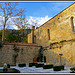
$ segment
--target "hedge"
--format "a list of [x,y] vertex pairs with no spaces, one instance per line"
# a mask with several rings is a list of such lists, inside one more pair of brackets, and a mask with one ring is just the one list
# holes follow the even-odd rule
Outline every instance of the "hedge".
[[25,64],[18,64],[19,67],[25,67],[27,65]]
[[50,65],[45,65],[44,64],[43,69],[48,69],[53,68],[53,64],[48,64]]
[[10,68],[10,66],[11,65],[7,64],[7,68]]
[[69,73],[75,73],[75,67],[73,67],[69,69],[72,71]]
[[59,71],[64,70],[64,66],[62,65],[57,65],[59,66],[54,66],[53,69],[55,71]]
[[37,63],[29,63],[29,67],[35,66]]
[[35,66],[37,67],[35,68],[42,67],[44,66],[44,64],[36,64]]

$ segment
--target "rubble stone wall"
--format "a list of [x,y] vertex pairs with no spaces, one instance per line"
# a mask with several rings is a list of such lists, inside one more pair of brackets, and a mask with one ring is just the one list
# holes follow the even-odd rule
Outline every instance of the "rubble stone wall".
[[[46,60],[47,62],[45,63],[48,63],[56,65],[60,65],[63,64],[61,65],[71,66],[75,66],[75,40],[68,40],[70,41],[66,41],[61,43],[61,42],[57,44],[52,45],[52,47],[44,51],[44,56],[46,56]],[[58,54],[64,54],[61,56],[61,60],[60,58],[60,55]]]
[[14,45],[2,45],[4,46],[0,48],[0,66],[3,66],[4,62],[5,63],[12,65],[16,65],[24,63],[28,65],[29,63],[33,62],[33,58],[36,57],[38,57],[39,49],[40,51],[40,46],[28,46],[16,45],[16,47],[18,50],[19,51],[15,50],[14,49]]

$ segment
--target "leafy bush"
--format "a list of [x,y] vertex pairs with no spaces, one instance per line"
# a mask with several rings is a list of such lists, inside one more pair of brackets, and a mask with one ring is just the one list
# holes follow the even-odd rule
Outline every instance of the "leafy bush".
[[43,69],[48,69],[53,68],[53,65],[51,64],[49,65],[45,65],[44,64]]
[[72,71],[69,73],[75,73],[75,67],[69,69]]
[[10,66],[11,65],[7,64],[7,68],[10,68]]
[[35,66],[37,63],[29,63],[29,67]]
[[35,65],[38,69],[38,67],[43,67],[45,65],[43,64],[37,64]]
[[64,70],[64,66],[62,65],[57,65],[59,66],[54,66],[53,69],[55,71],[59,71]]
[[18,64],[19,67],[25,67],[27,65],[25,64]]

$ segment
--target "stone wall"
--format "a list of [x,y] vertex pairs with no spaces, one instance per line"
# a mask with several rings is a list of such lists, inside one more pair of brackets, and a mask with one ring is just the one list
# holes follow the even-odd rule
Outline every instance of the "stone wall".
[[[51,63],[55,65],[59,65],[63,64],[61,65],[71,66],[75,66],[75,40],[66,40],[68,41],[59,42],[51,45],[53,46],[49,47],[50,48],[44,51],[44,56],[46,56],[46,60],[47,62],[45,63],[50,63],[51,65]],[[60,55],[58,54],[63,54],[61,57],[61,61],[60,59]]]
[[0,66],[3,66],[4,63],[7,63],[11,65],[15,65],[15,61],[14,63],[13,58],[14,53],[13,46],[11,45],[2,45],[4,46],[0,48]]
[[[75,3],[73,4],[67,8],[63,11],[58,14],[54,17],[45,23],[34,31],[34,35],[36,36],[36,43],[45,47],[50,45],[50,43],[57,42],[64,40],[66,40],[75,39],[75,34],[72,30],[71,16],[72,17],[74,17],[75,19]],[[28,36],[28,43],[32,43],[32,34],[31,32]],[[48,28],[50,31],[50,41],[48,38]]]
[[38,57],[39,49],[40,51],[40,46],[36,46],[32,45],[34,46],[28,45],[15,45],[9,44],[11,45],[7,44],[4,44],[6,45],[2,45],[4,46],[0,48],[0,66],[3,66],[4,62],[5,63],[12,65],[16,65],[20,64],[25,63],[28,65],[29,63],[33,62],[33,58],[36,57]]
[[30,65],[28,64],[33,62],[33,58],[36,57],[37,58],[39,53],[40,47],[30,46],[18,46],[19,50],[20,48],[16,61],[16,65],[19,63],[27,63],[25,64]]

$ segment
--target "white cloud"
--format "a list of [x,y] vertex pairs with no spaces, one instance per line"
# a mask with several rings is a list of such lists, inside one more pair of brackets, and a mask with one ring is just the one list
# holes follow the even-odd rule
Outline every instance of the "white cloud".
[[16,30],[18,30],[18,27],[15,25],[11,26]]
[[[50,19],[52,18],[47,16],[43,17],[36,17],[30,16],[28,20],[28,24],[29,23],[31,26],[28,26],[31,27],[33,25],[35,25],[35,23],[37,23],[36,26],[37,27],[41,26],[43,24],[49,20]],[[18,30],[18,27],[11,22],[12,23],[8,23],[10,24],[9,26],[10,30],[11,28],[14,29]]]
[[35,25],[33,24],[37,23],[36,27],[37,26],[38,27],[45,23],[46,22],[50,19],[52,18],[47,16],[43,17],[32,17],[31,15],[28,21],[31,25]]
[[[31,25],[28,27],[32,27],[31,26],[36,24],[34,23],[37,23],[36,26],[37,27],[41,26],[43,24],[49,20],[50,19],[52,18],[47,16],[43,17],[37,17],[29,16],[28,23]],[[13,28],[17,30],[18,30],[18,27],[14,25],[13,24]]]
[[[28,23],[31,25],[28,27],[32,27],[31,26],[36,24],[34,23],[37,23],[36,26],[37,27],[41,26],[43,24],[49,20],[50,19],[52,18],[47,16],[43,17],[37,17],[29,16]],[[18,29],[17,26],[13,25],[13,28],[17,30]]]

